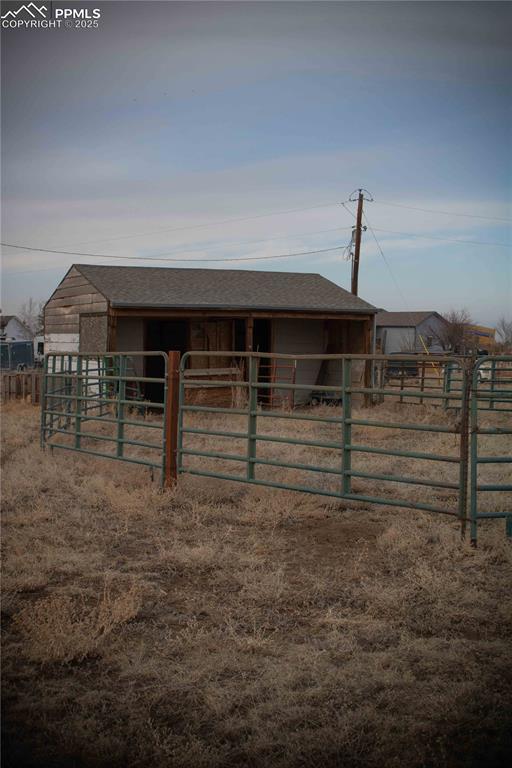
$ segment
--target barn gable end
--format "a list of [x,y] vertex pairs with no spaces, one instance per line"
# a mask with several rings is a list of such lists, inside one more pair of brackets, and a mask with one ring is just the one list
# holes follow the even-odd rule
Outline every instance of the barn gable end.
[[58,351],[67,352],[79,352],[80,326],[80,315],[104,315],[107,323],[108,303],[104,295],[98,291],[95,287],[74,265],[61,282],[45,306],[45,351],[50,352]]

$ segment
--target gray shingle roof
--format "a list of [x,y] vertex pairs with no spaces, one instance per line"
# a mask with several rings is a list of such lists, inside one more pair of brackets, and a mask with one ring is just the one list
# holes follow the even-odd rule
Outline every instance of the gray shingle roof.
[[415,327],[432,316],[436,316],[439,320],[443,318],[435,311],[412,311],[394,312],[380,311],[376,316],[376,325],[383,327]]
[[303,273],[183,268],[104,266],[76,264],[76,268],[108,299],[113,307],[142,307],[204,309],[220,309],[316,311],[334,313],[343,312],[372,314],[377,311],[375,307],[318,274]]

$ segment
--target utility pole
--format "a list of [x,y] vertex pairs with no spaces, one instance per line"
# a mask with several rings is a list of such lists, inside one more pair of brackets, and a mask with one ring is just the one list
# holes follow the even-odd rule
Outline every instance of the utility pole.
[[362,226],[363,208],[363,201],[366,200],[371,202],[373,199],[369,193],[367,198],[365,195],[366,190],[360,188],[350,196],[349,201],[356,202],[355,196],[357,193],[357,202],[358,204],[356,218],[356,225],[354,231],[354,251],[352,263],[351,288],[351,293],[358,296],[358,281],[362,232],[367,228]]
[[355,234],[355,241],[354,254],[352,266],[351,293],[357,296],[358,292],[358,280],[362,231],[362,225],[363,203],[364,197],[362,189],[358,189],[358,203],[356,223]]

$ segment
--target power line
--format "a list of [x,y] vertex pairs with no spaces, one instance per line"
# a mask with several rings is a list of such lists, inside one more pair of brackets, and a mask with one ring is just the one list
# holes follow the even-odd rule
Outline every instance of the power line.
[[478,241],[467,240],[453,239],[431,235],[416,234],[392,230],[376,227],[375,230],[378,231],[423,239],[430,239],[454,243],[461,244],[483,245],[510,248],[510,244],[494,242]]
[[378,204],[425,212],[445,215],[479,219],[502,222],[508,223],[512,223],[511,219],[464,213],[460,213],[438,210],[427,209],[419,207],[406,205],[378,200],[374,201]]
[[282,210],[253,215],[244,217],[232,218],[193,225],[188,225],[170,228],[160,228],[155,230],[118,236],[85,241],[78,241],[70,245],[91,244],[101,242],[108,242],[116,240],[121,240],[152,235],[165,232],[169,233],[208,228],[225,224],[247,221],[305,211],[337,206],[338,203],[328,203],[309,206]]
[[341,203],[341,205],[354,219],[355,220],[356,219],[356,215],[354,213],[351,209],[347,207],[347,203],[351,201],[345,201]]
[[[302,252],[284,254],[280,254],[272,256],[252,256],[228,258],[197,258],[193,259],[181,258],[170,258],[127,256],[73,252],[31,247],[5,243],[0,243],[2,246],[35,252],[40,252],[72,256],[77,256],[91,258],[102,258],[127,260],[166,262],[233,262],[248,261],[267,260],[305,256],[329,252],[338,250],[342,250],[345,246],[339,246]],[[13,271],[6,274],[16,274]]]
[[409,309],[408,303],[404,295],[401,290],[390,264],[387,259],[379,242],[365,212],[362,212],[367,225],[376,243],[377,247],[384,262],[389,272],[397,290],[401,297],[403,301],[406,308]]
[[[374,228],[377,231],[424,239],[430,239],[455,243],[461,244],[484,245],[508,248],[510,248],[511,244],[481,241],[463,240],[430,235],[417,234],[398,231],[381,228]],[[345,204],[351,201],[346,201],[341,204],[345,210],[355,218],[355,213]],[[425,209],[413,209],[416,210],[427,210]],[[385,204],[394,205],[396,204],[386,203]],[[427,211],[433,213],[435,211]],[[403,207],[410,207],[408,206],[400,206]],[[502,221],[509,221],[505,219]],[[373,202],[379,202],[374,200]]]
[[[270,242],[282,239],[293,239],[301,237],[312,236],[320,234],[325,234],[347,230],[351,230],[353,227],[336,227],[327,229],[296,233],[277,236],[271,238],[257,239],[253,239],[242,241],[224,241],[213,247],[219,247],[224,243],[230,246],[236,246]],[[4,274],[12,275],[27,274],[41,272],[60,270],[60,266],[47,268],[39,268],[27,270],[8,271]],[[197,245],[182,252],[187,252],[197,250]],[[131,257],[127,256],[122,258],[144,259],[146,257]],[[159,254],[159,256],[165,256],[177,252],[173,251],[168,254]],[[121,258],[117,256],[112,256],[108,258]]]
[[[223,241],[214,247],[219,247],[224,243],[230,246],[236,246],[270,242],[282,239],[293,239],[301,237],[312,236],[320,234],[325,234],[353,229],[350,227],[336,227],[328,229],[312,231],[276,236],[271,238],[257,239],[253,239],[242,241]],[[30,270],[14,271],[10,271],[5,274],[26,274],[35,272],[52,271],[60,268],[58,267],[46,268]],[[149,258],[157,258],[155,257],[145,257],[125,256],[121,257],[112,255],[108,258],[140,259]],[[170,256],[178,251],[172,251],[168,253],[158,254],[159,257]],[[185,253],[197,250],[197,245],[193,247],[180,252]],[[10,246],[14,248],[19,246]],[[184,261],[187,259],[181,259]]]

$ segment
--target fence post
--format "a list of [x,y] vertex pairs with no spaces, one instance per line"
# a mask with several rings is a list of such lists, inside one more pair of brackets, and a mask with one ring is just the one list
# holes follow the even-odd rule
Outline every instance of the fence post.
[[461,369],[462,379],[461,406],[460,417],[460,453],[459,476],[459,516],[461,528],[461,537],[465,537],[466,530],[467,508],[467,497],[469,450],[469,441],[470,421],[469,417],[471,386],[472,369],[469,365],[465,364]]
[[77,365],[76,396],[75,419],[75,448],[79,450],[81,443],[81,430],[82,422],[81,418],[82,408],[82,396],[83,388],[82,383],[82,358],[78,356]]
[[[374,363],[373,359],[371,360],[366,360],[364,366],[364,379],[363,377],[364,384],[364,388],[373,389],[374,385],[373,380],[373,369]],[[364,407],[371,407],[374,405],[373,398],[373,394],[365,393],[364,396],[363,403]]]
[[252,437],[257,431],[257,403],[258,393],[257,384],[258,376],[257,359],[251,356],[249,357],[248,378],[249,385],[248,400],[248,431],[247,454],[247,480],[252,481],[255,476],[255,462],[250,460],[256,458],[256,438]]
[[[443,386],[443,394],[446,395],[451,392],[451,381],[452,365],[451,360],[445,364],[445,370]],[[450,399],[448,397],[444,397],[444,409],[447,410],[449,406]]]
[[48,355],[45,355],[43,362],[43,366],[42,375],[40,383],[40,391],[39,396],[41,413],[40,424],[40,445],[41,449],[45,449],[46,437],[46,428],[47,418],[46,410],[47,406],[46,393],[48,370],[48,366],[49,360]]
[[177,459],[178,437],[180,362],[181,355],[179,351],[169,351],[168,358],[166,405],[165,444],[165,478],[164,483],[166,487],[172,487],[177,482]]
[[345,496],[351,493],[351,475],[347,473],[351,472],[351,449],[350,445],[351,441],[351,393],[350,391],[352,382],[351,359],[343,358],[342,365],[342,459],[342,495]]
[[125,356],[121,355],[119,358],[119,364],[118,368],[119,374],[118,382],[117,413],[117,440],[116,451],[117,457],[121,458],[124,453],[124,425],[125,413],[126,387],[126,382],[127,360]]
[[494,393],[495,387],[496,365],[496,360],[493,359],[491,362],[491,368],[490,373],[491,377],[490,382],[490,389],[489,408],[493,411],[495,406]]
[[470,522],[471,530],[470,537],[472,546],[476,546],[477,542],[478,514],[478,372],[475,366],[475,361],[473,358],[469,366],[471,373],[470,416],[470,454],[471,458],[470,479]]

